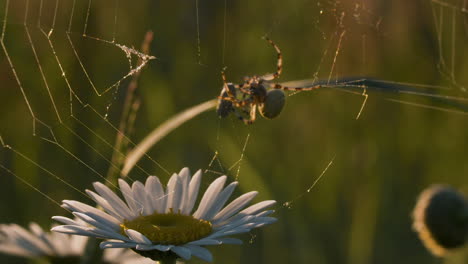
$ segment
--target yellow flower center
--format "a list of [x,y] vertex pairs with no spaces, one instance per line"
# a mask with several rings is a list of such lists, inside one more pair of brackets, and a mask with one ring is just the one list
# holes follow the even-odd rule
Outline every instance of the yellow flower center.
[[181,245],[193,241],[198,240],[208,235],[212,232],[212,224],[208,221],[195,218],[189,215],[184,215],[177,213],[170,212],[165,214],[153,213],[152,215],[140,216],[132,220],[125,220],[121,225],[121,231],[124,235],[124,230],[131,229],[135,230],[144,235],[155,244],[172,245]]

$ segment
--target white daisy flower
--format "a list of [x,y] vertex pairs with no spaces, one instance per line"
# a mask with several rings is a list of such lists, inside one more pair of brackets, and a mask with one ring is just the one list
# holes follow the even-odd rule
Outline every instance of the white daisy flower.
[[[18,256],[28,258],[45,258],[49,259],[51,263],[80,263],[80,259],[84,252],[88,238],[58,233],[45,232],[38,224],[33,222],[29,226],[29,230],[16,224],[0,224],[0,252],[5,254]],[[125,264],[135,264],[137,263],[146,264],[154,263],[142,258],[130,250],[124,249],[110,249],[103,252],[103,263],[116,264],[120,263]]]
[[104,212],[96,208],[76,201],[64,200],[62,206],[71,211],[77,217],[87,223],[84,224],[62,216],[56,216],[52,218],[66,225],[54,227],[53,231],[70,234],[107,239],[99,245],[102,249],[111,248],[131,248],[142,255],[158,261],[172,263],[178,258],[189,260],[191,256],[195,256],[206,261],[212,261],[212,254],[203,246],[226,244],[242,244],[241,240],[229,236],[251,231],[252,229],[276,222],[276,218],[268,216],[275,211],[265,209],[277,203],[272,200],[260,202],[247,208],[247,204],[258,194],[255,190],[242,195],[225,206],[238,183],[234,181],[223,189],[227,176],[222,176],[213,181],[202,197],[197,209],[193,211],[198,195],[202,173],[198,170],[192,177],[188,169],[184,167],[179,174],[175,174],[170,178],[165,191],[157,177],[153,176],[148,177],[145,184],[135,180],[131,187],[123,180],[119,179],[119,186],[125,202],[102,183],[95,182],[94,187],[97,193],[87,190],[88,195],[107,212]]

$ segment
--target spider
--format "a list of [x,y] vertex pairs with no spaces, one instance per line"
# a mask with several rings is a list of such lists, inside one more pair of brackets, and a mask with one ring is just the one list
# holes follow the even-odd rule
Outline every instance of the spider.
[[256,119],[257,106],[261,115],[267,119],[272,119],[278,116],[281,112],[285,104],[285,95],[283,91],[308,91],[318,89],[323,85],[317,85],[302,87],[289,87],[276,83],[270,82],[280,77],[282,70],[282,57],[280,49],[273,41],[266,37],[263,38],[276,50],[277,56],[277,67],[276,72],[259,76],[245,77],[243,84],[238,84],[228,83],[223,69],[221,73],[223,84],[223,88],[218,99],[217,112],[218,116],[222,118],[227,117],[230,113],[234,113],[238,118],[246,124],[252,124]]

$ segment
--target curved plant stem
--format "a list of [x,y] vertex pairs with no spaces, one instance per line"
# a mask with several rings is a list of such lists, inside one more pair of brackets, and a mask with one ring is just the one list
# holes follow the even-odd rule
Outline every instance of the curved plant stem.
[[213,99],[192,107],[172,117],[163,123],[155,129],[146,137],[131,151],[130,151],[125,160],[121,175],[126,176],[129,172],[146,152],[154,145],[172,131],[184,123],[200,114],[204,112],[215,108],[217,103],[217,99]]

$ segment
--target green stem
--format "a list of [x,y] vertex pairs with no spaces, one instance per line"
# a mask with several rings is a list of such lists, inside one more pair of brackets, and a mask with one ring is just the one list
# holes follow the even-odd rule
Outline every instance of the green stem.
[[101,263],[103,251],[99,248],[99,239],[89,237],[87,242],[85,248],[83,256],[81,257],[80,264]]

